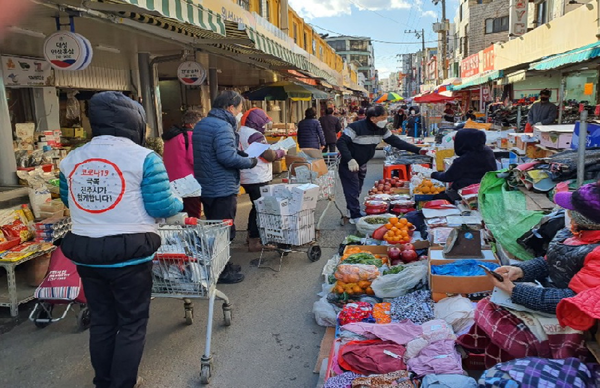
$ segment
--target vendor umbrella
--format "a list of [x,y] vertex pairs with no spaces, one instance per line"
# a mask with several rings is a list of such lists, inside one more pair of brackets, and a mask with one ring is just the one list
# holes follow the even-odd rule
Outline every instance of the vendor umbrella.
[[381,96],[376,99],[375,99],[374,103],[380,104],[386,102],[393,102],[402,101],[403,99],[401,96],[396,93],[390,92],[389,93],[385,93]]
[[453,101],[458,98],[451,92],[445,91],[437,93],[433,92],[430,92],[414,98],[414,102],[419,103],[443,103]]
[[311,101],[312,98],[319,99],[326,99],[330,96],[328,94],[308,85],[297,84],[292,82],[280,81],[281,82],[272,83],[250,91],[243,93],[244,97],[249,100],[256,101],[264,100],[271,101],[271,100],[284,101],[288,99],[295,101]]

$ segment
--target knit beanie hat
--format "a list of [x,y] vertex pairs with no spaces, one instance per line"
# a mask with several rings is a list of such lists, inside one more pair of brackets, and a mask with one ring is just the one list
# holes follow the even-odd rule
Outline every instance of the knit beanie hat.
[[584,216],[580,213],[576,211],[570,211],[570,216],[572,220],[580,229],[591,230],[600,230],[600,223],[597,223]]
[[584,185],[574,192],[559,192],[555,194],[554,199],[556,204],[566,209],[575,211],[594,224],[600,224],[600,182],[593,183]]

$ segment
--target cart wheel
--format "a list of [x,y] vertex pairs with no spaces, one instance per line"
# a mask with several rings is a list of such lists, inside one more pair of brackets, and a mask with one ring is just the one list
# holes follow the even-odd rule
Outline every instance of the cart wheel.
[[34,323],[36,327],[42,329],[48,326],[51,322],[41,322],[37,320],[40,319],[51,319],[52,315],[53,305],[46,303],[40,303],[40,308],[37,313],[34,319]]
[[203,365],[201,368],[201,372],[200,379],[202,384],[208,384],[211,376],[211,366],[209,365]]
[[189,309],[185,309],[185,314],[184,316],[186,325],[192,325],[193,323],[193,308]]
[[230,326],[232,317],[231,304],[225,303],[223,303],[222,309],[223,307],[224,321],[225,326]]
[[77,327],[78,331],[84,331],[89,328],[91,322],[91,318],[89,308],[87,307],[83,307],[79,312],[77,316]]
[[311,262],[315,262],[319,260],[322,254],[321,249],[319,245],[314,245],[309,248],[309,249],[307,253],[308,257]]

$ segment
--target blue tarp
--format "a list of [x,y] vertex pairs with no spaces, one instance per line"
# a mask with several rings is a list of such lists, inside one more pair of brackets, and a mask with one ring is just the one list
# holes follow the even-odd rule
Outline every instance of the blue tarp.
[[431,273],[435,275],[454,276],[482,276],[486,275],[485,271],[478,265],[482,265],[493,271],[500,266],[498,264],[477,260],[467,259],[463,259],[448,264],[434,265],[431,266]]

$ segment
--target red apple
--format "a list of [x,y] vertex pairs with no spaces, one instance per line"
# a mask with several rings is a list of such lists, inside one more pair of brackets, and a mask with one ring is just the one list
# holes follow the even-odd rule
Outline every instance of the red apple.
[[414,246],[412,244],[408,243],[409,244],[405,244],[402,249],[405,250],[410,250],[414,251]]
[[394,246],[387,248],[387,252],[388,256],[392,262],[396,261],[401,259],[401,255],[402,253],[401,249],[395,246]]

